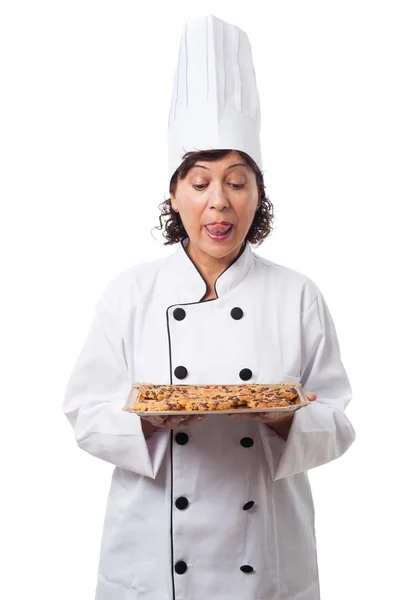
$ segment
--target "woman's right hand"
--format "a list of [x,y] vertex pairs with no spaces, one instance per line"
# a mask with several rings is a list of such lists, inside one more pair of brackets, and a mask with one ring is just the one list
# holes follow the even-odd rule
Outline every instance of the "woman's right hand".
[[206,415],[171,415],[173,416],[167,415],[155,416],[157,415],[147,416],[141,415],[141,418],[146,420],[150,422],[154,427],[158,428],[162,428],[177,429],[177,428],[191,425],[204,419]]

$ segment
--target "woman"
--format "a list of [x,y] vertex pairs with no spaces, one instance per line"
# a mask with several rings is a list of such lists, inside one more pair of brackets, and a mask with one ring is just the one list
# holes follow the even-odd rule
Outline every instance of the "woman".
[[[168,244],[184,242],[185,251],[204,280],[207,290],[200,302],[217,298],[215,283],[219,276],[239,257],[246,243],[259,244],[270,234],[274,208],[266,196],[262,173],[252,159],[246,153],[229,150],[188,152],[186,158],[173,177],[170,185],[172,197],[164,203],[160,221],[162,229],[162,218],[169,218],[164,233]],[[161,427],[175,428],[203,420],[203,416],[154,417],[146,417],[143,427],[146,437]],[[246,414],[229,416],[267,423],[286,440],[294,413],[278,415],[273,413],[252,415]],[[316,394],[307,391],[306,396],[312,401],[316,399]],[[230,189],[226,195],[224,191],[225,180]]]
[[[254,254],[250,244],[260,244],[271,231],[272,207],[265,194],[258,139],[241,101],[244,94],[234,95],[235,108],[215,131],[209,118],[216,103],[206,108],[205,119],[196,120],[190,112],[177,112],[182,88],[178,69],[176,80],[175,110],[170,114],[170,197],[163,205],[165,243],[177,245],[174,254],[124,270],[108,284],[97,304],[95,317],[67,386],[63,409],[74,429],[78,446],[91,454],[115,465],[105,516],[96,595],[96,600],[319,600],[319,588],[314,523],[314,509],[307,471],[342,456],[356,436],[344,411],[351,398],[351,388],[341,360],[336,330],[322,293],[309,277]],[[313,403],[286,417],[260,413],[256,415],[146,418],[122,411],[132,383],[234,384],[243,382],[255,383],[300,382]],[[236,36],[236,28],[211,16],[187,24],[187,52],[191,47],[199,69],[215,57],[208,43],[198,56],[204,32],[215,30],[214,41],[223,51]],[[187,82],[196,82],[188,56]],[[194,101],[203,104],[187,90],[187,111]],[[238,51],[248,50],[242,32]],[[222,66],[222,82],[232,72]],[[258,105],[248,102],[256,115],[260,115]],[[253,79],[241,87],[243,92],[255,83]],[[207,150],[192,152],[194,145]]]

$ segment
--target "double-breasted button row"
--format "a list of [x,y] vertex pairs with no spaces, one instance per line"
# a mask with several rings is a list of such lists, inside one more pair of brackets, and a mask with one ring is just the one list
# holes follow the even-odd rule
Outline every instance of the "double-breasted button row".
[[[184,432],[180,432],[175,435],[175,442],[180,445],[184,445],[188,443],[190,437]],[[188,498],[180,496],[175,501],[175,506],[180,510],[185,510],[189,505]],[[187,564],[181,560],[175,563],[175,573],[182,575],[187,571]],[[240,440],[242,447],[250,448],[254,443],[253,439],[249,437],[245,437]],[[254,571],[253,567],[249,565],[241,565],[240,570],[244,573],[250,573]],[[244,511],[250,510],[255,505],[255,501],[248,501],[242,507]]]
[[[189,439],[189,437],[187,433],[183,432],[180,432],[175,435],[175,439],[176,443],[180,445],[184,445],[188,443]],[[249,437],[245,437],[240,440],[240,442],[241,446],[247,448],[252,447],[254,443],[253,439]]]
[[[185,497],[178,497],[175,502],[175,506],[180,510],[184,510],[189,507],[189,502],[187,498]],[[255,502],[254,501],[250,501],[246,503],[245,503],[242,509],[246,511],[249,510],[254,506]]]
[[[188,567],[185,561],[180,560],[175,563],[175,572],[182,575],[186,572]],[[242,565],[240,568],[241,571],[245,573],[250,573],[254,571],[253,567],[249,565]]]
[[[185,318],[186,314],[185,310],[182,308],[178,307],[173,310],[173,315],[176,320],[181,321]],[[230,312],[232,318],[236,320],[240,320],[243,316],[244,315],[243,310],[239,307],[234,307]]]
[[[180,432],[175,435],[175,441],[180,445],[184,445],[188,443],[189,439],[189,437],[187,433],[183,432]],[[252,447],[254,443],[253,439],[249,437],[245,437],[240,440],[240,442],[241,446],[247,448]]]
[[[179,379],[184,379],[188,376],[188,371],[186,367],[182,365],[178,365],[174,370],[174,375]],[[242,380],[246,381],[252,378],[253,374],[251,370],[247,368],[243,368],[239,373],[239,375]]]

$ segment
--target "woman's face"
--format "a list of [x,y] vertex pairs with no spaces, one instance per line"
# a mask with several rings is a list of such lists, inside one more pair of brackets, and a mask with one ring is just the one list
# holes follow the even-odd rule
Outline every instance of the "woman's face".
[[190,246],[215,258],[221,258],[238,251],[250,228],[257,208],[260,204],[255,174],[244,162],[240,155],[234,152],[217,161],[197,161],[189,171],[185,179],[178,181],[176,194],[171,199],[171,204],[179,213],[186,232],[190,239]]

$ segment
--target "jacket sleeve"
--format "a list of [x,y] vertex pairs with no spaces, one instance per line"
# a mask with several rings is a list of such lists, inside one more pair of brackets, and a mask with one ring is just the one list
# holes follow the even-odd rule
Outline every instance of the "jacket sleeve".
[[305,392],[314,392],[318,397],[311,404],[296,411],[292,423],[288,437],[286,441],[266,424],[259,423],[260,434],[273,480],[277,480],[308,470],[336,459],[346,452],[355,439],[355,432],[344,411],[352,398],[352,390],[340,354],[338,339],[333,321],[323,295],[319,290],[315,299],[303,315],[301,330],[301,383]]
[[167,447],[169,436],[169,430],[158,430],[146,438],[142,432],[141,417],[122,410],[131,388],[124,351],[124,347],[117,307],[112,305],[103,295],[96,306],[94,318],[86,339],[71,374],[66,388],[63,405],[63,410],[75,432],[75,438],[79,447],[94,456],[135,473],[155,479]]

